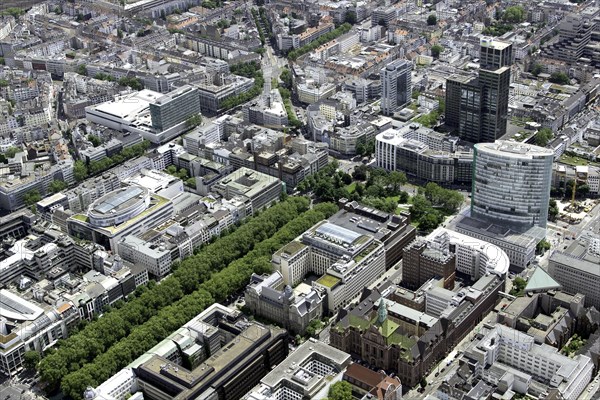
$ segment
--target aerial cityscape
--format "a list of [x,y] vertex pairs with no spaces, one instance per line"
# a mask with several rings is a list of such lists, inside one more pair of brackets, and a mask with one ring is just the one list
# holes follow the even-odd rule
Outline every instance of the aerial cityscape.
[[600,400],[600,0],[0,0],[0,400]]

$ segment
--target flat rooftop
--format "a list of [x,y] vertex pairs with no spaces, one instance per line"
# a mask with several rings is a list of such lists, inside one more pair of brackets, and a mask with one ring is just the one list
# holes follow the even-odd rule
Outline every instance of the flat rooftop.
[[155,101],[159,98],[163,96],[163,94],[146,89],[144,89],[138,92],[123,96],[117,96],[114,100],[99,104],[92,107],[98,113],[108,114],[108,115],[122,119],[133,121],[143,111],[149,108],[149,104]]
[[552,262],[570,266],[588,274],[600,277],[600,252],[596,250],[600,245],[600,237],[590,235],[586,237],[581,237],[571,242],[568,248],[563,250],[554,250],[549,259]]
[[309,339],[302,344],[282,362],[261,380],[261,383],[265,384],[271,387],[277,387],[282,380],[292,380],[298,366],[303,366],[316,357],[321,360],[326,359],[328,363],[341,370],[345,366],[350,363],[350,355],[344,352],[334,348],[320,341]]

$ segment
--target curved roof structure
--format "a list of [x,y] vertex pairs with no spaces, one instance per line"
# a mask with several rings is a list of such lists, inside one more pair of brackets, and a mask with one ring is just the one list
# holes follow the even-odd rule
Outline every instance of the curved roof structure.
[[97,226],[107,226],[114,225],[136,216],[147,208],[149,204],[150,194],[148,189],[135,185],[123,188],[108,193],[97,200],[91,205],[88,211],[88,216],[92,225]]

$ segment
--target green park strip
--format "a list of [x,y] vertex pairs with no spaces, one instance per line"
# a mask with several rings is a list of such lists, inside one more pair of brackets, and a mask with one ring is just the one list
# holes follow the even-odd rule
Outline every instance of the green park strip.
[[254,217],[250,218],[233,232],[215,241],[196,250],[194,255],[183,260],[178,266],[174,265],[175,272],[158,284],[152,282],[146,287],[138,288],[136,296],[120,306],[106,313],[100,318],[89,323],[64,341],[41,361],[39,369],[43,381],[51,387],[57,387],[65,376],[72,372],[76,371],[123,338],[135,332],[136,327],[143,324],[156,315],[164,308],[171,305],[186,295],[193,292],[214,273],[224,268],[232,262],[242,257],[261,242],[267,240],[282,227],[308,208],[308,200],[290,197],[285,201],[277,204]]
[[[185,294],[178,299],[164,306],[148,320],[131,329],[128,335],[124,335],[96,355],[91,362],[83,361],[81,367],[61,377],[60,384],[62,392],[76,399],[80,399],[86,386],[96,386],[133,361],[214,302],[223,301],[226,297],[243,289],[248,282],[252,273],[262,273],[269,272],[271,268],[270,259],[273,252],[322,219],[328,217],[338,210],[334,204],[320,204],[310,211],[302,212],[308,206],[305,199],[293,198],[275,206],[256,217],[266,224],[265,217],[274,222],[273,219],[287,222],[277,227],[273,233],[261,236],[265,239],[257,243],[255,247],[244,255],[239,255],[224,268],[216,270],[201,282],[193,280],[196,273],[189,266],[201,262],[198,256],[193,256],[183,261],[172,277],[192,285],[184,285]],[[292,215],[296,209],[295,217],[285,218],[281,215],[286,213],[286,207]],[[119,330],[118,324],[112,329]],[[154,287],[161,287],[164,283]],[[273,215],[272,210],[278,214]]]

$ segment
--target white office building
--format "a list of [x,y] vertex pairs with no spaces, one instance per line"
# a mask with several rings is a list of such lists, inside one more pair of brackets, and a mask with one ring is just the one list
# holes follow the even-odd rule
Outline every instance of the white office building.
[[383,275],[386,269],[385,260],[385,250],[383,244],[369,235],[365,235],[327,221],[321,221],[307,231],[299,238],[289,243],[273,255],[272,261],[275,270],[280,272],[286,285],[296,286],[307,274],[311,273],[322,276],[312,284],[327,293],[327,306],[329,311],[334,311],[346,305],[367,286]]
[[553,251],[549,259],[548,271],[551,276],[563,286],[563,290],[571,294],[580,293],[585,295],[585,306],[588,307],[594,306],[600,310],[600,237],[589,234],[574,241],[566,249]]
[[[557,349],[546,344],[537,344],[534,337],[503,325],[496,325],[490,328],[484,328],[482,337],[473,344],[465,353],[466,357],[475,365],[475,372],[488,382],[492,376],[486,372],[493,366],[510,367],[530,376],[530,379],[519,379],[525,385],[515,385],[503,376],[504,384],[508,384],[510,389],[523,394],[532,386],[527,387],[527,382],[534,381],[538,384],[543,385],[548,389],[557,389],[563,400],[576,400],[590,381],[594,367],[591,359],[586,356],[578,355],[572,358],[560,354]],[[499,382],[490,381],[491,385]]]

